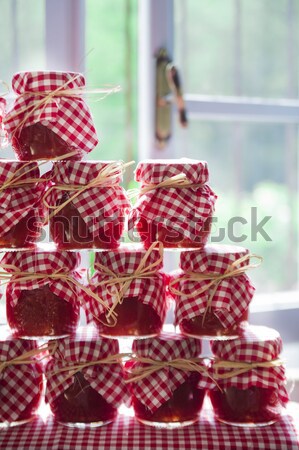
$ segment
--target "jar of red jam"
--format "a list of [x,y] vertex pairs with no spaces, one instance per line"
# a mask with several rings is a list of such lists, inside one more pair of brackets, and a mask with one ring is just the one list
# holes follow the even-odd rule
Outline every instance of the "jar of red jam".
[[0,248],[34,248],[41,235],[45,212],[45,207],[43,206],[42,199],[46,184],[40,178],[39,168],[37,163],[23,163],[15,161],[2,160],[0,163]]
[[203,161],[192,160],[183,158],[176,160],[147,160],[139,163],[135,173],[135,180],[141,183],[141,189],[136,203],[130,215],[129,230],[132,237],[136,229],[146,249],[155,241],[161,241],[164,247],[174,248],[179,247],[201,247],[207,242],[210,232],[216,195],[207,184],[209,175],[207,163]]
[[202,373],[206,370],[203,361],[199,357],[201,350],[200,340],[186,337],[172,333],[163,333],[159,336],[150,339],[134,340],[133,345],[133,350],[135,357],[125,365],[128,380],[131,380],[130,387],[132,395],[132,403],[137,420],[147,425],[169,428],[174,428],[189,425],[197,421],[202,407],[205,394],[205,390],[201,386]]
[[50,233],[51,237],[59,249],[103,248],[109,249],[118,248],[124,228],[125,217],[129,209],[130,204],[124,190],[120,185],[122,178],[122,162],[90,162],[64,161],[63,164],[55,163],[52,172],[52,184],[44,198],[45,204],[49,206],[50,224]]
[[37,348],[36,342],[17,339],[11,337],[1,329],[0,338],[0,395],[1,399],[0,406],[0,429],[6,427],[24,424],[34,419],[41,400],[43,388],[43,382],[42,367],[34,353]]
[[209,393],[215,415],[219,421],[239,426],[262,426],[269,425],[280,419],[282,411],[288,400],[288,396],[285,385],[286,381],[283,363],[279,358],[282,347],[282,341],[277,331],[266,327],[254,326],[249,326],[244,331],[242,336],[228,341],[213,341],[212,350],[215,359],[211,362],[210,375],[218,385],[210,381],[210,388]]
[[46,399],[56,420],[65,425],[83,427],[88,426],[92,427],[104,425],[114,420],[117,415],[117,408],[124,402],[129,400],[128,389],[124,381],[123,369],[118,355],[119,349],[117,340],[101,339],[93,329],[81,329],[75,336],[62,339],[49,345],[55,345],[55,349],[46,367],[45,373],[47,381]]
[[109,337],[127,337],[134,336],[143,337],[155,336],[160,333],[166,316],[167,308],[165,288],[166,282],[166,276],[161,270],[163,265],[161,249],[154,247],[146,251],[142,248],[125,246],[115,251],[105,251],[96,253],[94,267],[95,271],[89,285],[90,290],[105,302],[106,307],[95,299],[89,296],[85,296],[84,308],[89,322],[93,322],[97,327],[101,335]]
[[15,336],[28,338],[47,337],[59,337],[68,335],[75,332],[79,319],[81,289],[78,283],[80,276],[76,270],[80,261],[80,256],[76,253],[58,252],[37,252],[28,251],[24,252],[11,252],[4,255],[0,265],[7,273],[4,279],[10,278],[6,285],[6,301],[7,321]]
[[172,273],[169,290],[175,300],[175,324],[179,326],[181,333],[188,336],[224,339],[235,337],[241,334],[244,327],[247,323],[248,317],[248,308],[254,294],[255,289],[245,271],[257,265],[249,263],[251,256],[246,248],[224,245],[207,245],[199,250],[182,251],[180,257],[180,270]]
[[83,98],[85,83],[84,77],[81,73],[67,72],[52,72],[38,71],[16,73],[12,79],[12,88],[17,96],[12,107],[7,113],[4,119],[4,126],[16,155],[18,159],[23,161],[28,160],[51,159],[67,155],[73,159],[80,159],[85,152],[90,152],[97,145],[98,141],[90,112]]

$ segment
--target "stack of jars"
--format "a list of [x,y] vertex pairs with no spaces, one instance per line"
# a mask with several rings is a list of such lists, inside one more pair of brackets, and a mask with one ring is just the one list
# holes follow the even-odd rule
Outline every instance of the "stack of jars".
[[[0,406],[0,422],[6,426],[34,418],[42,391],[41,366],[47,379],[46,398],[57,421],[70,426],[98,426],[114,421],[120,403],[133,404],[136,418],[144,424],[170,428],[189,425],[197,421],[207,391],[218,420],[241,425],[264,425],[278,420],[286,400],[284,368],[280,359],[281,339],[276,331],[248,326],[248,308],[254,293],[253,285],[245,272],[254,266],[249,250],[239,247],[207,245],[211,229],[216,196],[207,183],[209,174],[206,162],[186,159],[174,160],[147,160],[138,164],[135,174],[141,185],[135,205],[131,205],[121,183],[124,164],[117,161],[81,161],[84,154],[94,149],[98,141],[89,110],[83,99],[85,82],[81,73],[27,72],[14,75],[12,85],[17,96],[13,107],[5,113],[2,121],[5,134],[19,161],[0,160],[0,247],[8,251],[1,260],[1,278],[6,285],[6,301],[7,319],[13,335],[0,340],[0,375],[4,393],[12,401]],[[165,248],[180,249],[180,269],[167,275],[163,270],[163,253]],[[84,282],[80,264],[80,250],[96,249],[91,275]],[[162,332],[167,312],[172,301],[175,305],[175,323],[179,333]],[[47,222],[55,250],[41,250],[38,244]],[[120,353],[117,339],[134,338],[131,352],[125,355]],[[201,354],[201,339],[210,339],[213,358],[204,358]],[[32,396],[25,397],[20,382],[29,371],[33,374],[28,383]],[[39,160],[52,160],[52,169],[41,176]],[[85,311],[88,328],[78,329],[80,307]],[[126,223],[131,244],[121,245]],[[39,340],[49,340],[46,352]]]

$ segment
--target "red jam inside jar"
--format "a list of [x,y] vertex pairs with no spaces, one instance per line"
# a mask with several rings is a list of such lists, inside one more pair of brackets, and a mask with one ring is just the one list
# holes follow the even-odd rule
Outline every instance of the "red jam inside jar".
[[273,389],[267,389],[253,386],[243,390],[232,386],[225,388],[222,393],[220,390],[213,390],[209,392],[210,397],[216,417],[221,421],[228,423],[250,425],[250,424],[259,425],[268,425],[280,419],[281,413],[281,404],[277,392]]
[[0,237],[0,248],[35,248],[36,242],[40,236],[42,227],[39,226],[40,220],[35,211],[31,210],[28,214],[9,230],[7,233]]
[[72,152],[77,152],[67,159],[80,160],[82,157],[82,151],[76,148],[69,146],[61,137],[45,126],[40,123],[37,123],[26,127],[23,127],[20,133],[12,137],[12,146],[18,159],[22,161],[32,161],[42,159],[51,159],[64,156],[65,155]]
[[51,404],[51,409],[57,421],[67,424],[81,423],[102,425],[113,421],[117,415],[117,409],[107,402],[97,391],[92,388],[81,372],[77,372],[74,376],[74,383],[54,400]]
[[133,397],[132,402],[136,418],[141,422],[147,424],[151,424],[155,422],[161,426],[163,423],[170,424],[180,423],[186,425],[193,423],[198,420],[198,415],[202,407],[205,394],[205,390],[197,387],[200,375],[196,373],[192,373],[190,377],[173,392],[173,396],[163,404],[154,412],[153,412],[148,408],[134,396]]
[[23,290],[15,306],[12,303],[8,297],[7,299],[6,310],[8,323],[16,336],[25,337],[54,336],[62,336],[74,333],[78,324],[79,318],[79,306],[75,306],[69,302],[64,300],[53,293],[47,285],[38,289],[28,290]]
[[[99,235],[93,236],[88,229],[86,224],[79,212],[72,202],[70,202],[63,207],[61,211],[50,219],[50,233],[51,237],[59,249],[75,249],[88,248],[111,249],[115,249],[119,247],[119,243],[124,229],[124,221],[107,222],[104,228],[100,229]],[[64,194],[57,206],[63,203],[69,198],[68,194]]]
[[154,222],[148,224],[145,220],[141,220],[137,223],[136,227],[144,246],[147,250],[156,240],[162,242],[165,248],[200,248],[204,246],[207,242],[210,234],[212,222],[212,215],[204,222],[203,226],[194,239],[184,238],[184,234],[178,231],[173,228],[168,228]]
[[183,334],[191,336],[198,336],[202,337],[209,336],[213,337],[217,336],[217,338],[226,337],[230,338],[241,335],[244,327],[248,320],[249,309],[247,309],[233,327],[229,328],[225,328],[217,317],[213,312],[207,312],[203,321],[203,315],[197,316],[189,320],[183,320],[179,325],[180,330]]
[[96,322],[100,335],[111,337],[134,336],[140,336],[144,337],[155,336],[160,333],[163,324],[158,315],[150,305],[144,304],[140,301],[138,297],[128,297],[123,299],[122,303],[117,305],[114,311],[117,313],[117,323],[113,326],[106,326],[101,322],[107,322],[106,318],[104,313]]

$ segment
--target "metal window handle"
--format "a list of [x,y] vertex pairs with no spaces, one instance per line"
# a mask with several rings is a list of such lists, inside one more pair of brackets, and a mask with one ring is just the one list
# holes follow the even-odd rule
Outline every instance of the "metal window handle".
[[182,127],[187,127],[187,115],[184,101],[182,91],[180,77],[177,69],[169,57],[165,49],[163,48],[159,50],[156,59],[156,104],[155,131],[157,144],[160,148],[164,147],[171,136],[171,103],[175,100],[179,115],[179,122]]

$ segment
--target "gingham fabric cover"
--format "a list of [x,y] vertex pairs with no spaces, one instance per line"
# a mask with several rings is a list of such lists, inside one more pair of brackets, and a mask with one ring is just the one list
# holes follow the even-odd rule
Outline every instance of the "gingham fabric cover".
[[[73,376],[67,378],[67,372],[53,374],[49,373],[68,366],[80,364],[85,362],[96,361],[103,359],[111,355],[115,355],[119,353],[118,341],[112,339],[100,338],[95,330],[88,328],[79,329],[75,336],[62,339],[56,341],[58,346],[55,352],[50,359],[45,369],[45,373],[47,381],[46,396],[46,401],[51,404],[55,399],[73,384],[74,380]],[[80,370],[91,387],[97,391],[106,401],[115,407],[119,407],[123,402],[128,403],[129,399],[129,391],[124,381],[124,376],[123,369],[121,364],[96,364]]]
[[[94,149],[98,142],[96,131],[94,127],[93,121],[88,107],[83,99],[82,94],[75,97],[54,97],[45,104],[47,105],[42,105],[29,115],[24,126],[29,126],[39,122],[43,125],[50,129],[66,142],[70,147],[88,152]],[[30,92],[50,93],[60,87],[63,89],[69,89],[84,88],[85,84],[85,79],[83,75],[71,72],[46,72],[38,71],[36,72],[26,72],[16,73],[12,79],[12,87],[14,91],[18,96],[15,101],[10,111],[8,111],[4,120],[4,126],[10,138],[14,133],[16,128],[26,116],[29,111],[22,111],[27,107],[33,108],[43,97],[35,95],[30,95]],[[65,85],[70,80],[78,75],[79,77]],[[22,131],[20,127],[18,134]],[[25,93],[29,95],[24,96]]]
[[[23,290],[28,290],[37,289],[46,286],[56,295],[66,301],[71,303],[74,307],[78,308],[80,299],[83,295],[81,289],[73,284],[69,285],[64,279],[53,279],[47,278],[47,274],[59,273],[68,274],[75,279],[80,280],[80,274],[76,270],[80,262],[80,257],[79,253],[62,251],[45,252],[23,251],[7,252],[2,259],[0,264],[7,264],[14,265],[19,268],[21,272],[40,273],[45,274],[45,278],[25,281],[8,282],[6,286],[6,297],[8,302],[15,306]],[[13,269],[7,268],[6,271],[10,273],[14,273]]]
[[[213,313],[225,328],[231,328],[240,319],[250,303],[254,294],[255,289],[246,273],[241,275],[228,278],[221,281],[212,299],[210,306]],[[232,263],[245,255],[249,254],[248,250],[240,247],[221,245],[207,245],[202,250],[182,251],[180,257],[180,271],[173,272],[171,276],[171,280],[175,280],[184,275],[189,273],[212,274],[224,274]],[[185,297],[209,284],[210,281],[206,280],[201,281],[181,280],[174,284],[174,288],[185,294],[186,295],[172,295],[176,301],[175,314],[175,324],[179,324],[183,320],[189,320],[200,315],[203,315],[207,307],[209,297],[214,286],[212,286],[201,294],[189,297]],[[240,263],[237,267],[243,267],[249,264],[248,260]]]
[[[249,363],[271,361],[278,358],[282,350],[282,340],[279,334],[276,330],[262,326],[253,326],[249,325],[244,331],[242,336],[235,339],[224,341],[216,340],[211,342],[211,349],[216,360],[245,362]],[[232,378],[216,380],[220,387],[224,389],[233,386],[242,389],[247,389],[252,386],[268,389],[274,389],[278,394],[280,402],[284,405],[288,400],[288,394],[286,388],[285,366],[281,366],[268,368],[255,368],[242,374],[234,376]],[[211,379],[203,376],[203,384],[210,389],[218,389]],[[233,369],[225,368],[218,368],[218,374],[228,373]],[[213,363],[212,361],[209,371],[212,377],[217,373],[217,369],[213,368]]]
[[[175,390],[190,377],[191,372],[180,370],[170,367],[166,367],[142,379],[142,380],[130,383],[130,388],[134,396],[152,412],[154,412],[172,397]],[[134,353],[140,357],[146,357],[158,361],[170,361],[179,358],[187,359],[199,357],[201,350],[201,340],[184,337],[182,335],[171,333],[161,333],[158,337],[134,340],[132,348]],[[145,367],[144,363],[140,362],[135,362],[129,367],[134,368]]]
[[154,222],[164,224],[169,230],[173,229],[177,232],[181,232],[185,238],[193,240],[200,234],[205,221],[213,214],[215,202],[217,197],[210,187],[206,184],[209,176],[207,163],[204,161],[198,161],[185,159],[179,160],[168,160],[163,161],[149,160],[139,163],[135,172],[135,177],[136,181],[141,182],[141,188],[146,187],[147,184],[157,184],[176,175],[185,174],[189,182],[193,184],[203,184],[203,187],[177,188],[160,188],[149,191],[139,197],[130,214],[128,226],[129,230],[133,230],[139,221],[150,224]]
[[[111,222],[123,224],[124,217],[130,207],[130,203],[123,188],[118,185],[109,188],[109,181],[106,185],[90,188],[80,193],[77,197],[71,201],[83,219],[93,237],[98,237],[101,229],[105,231]],[[96,178],[100,171],[107,167],[110,162],[88,162],[64,161],[63,164],[59,163],[55,163],[52,171],[52,183],[62,185],[85,186],[91,182]],[[66,191],[59,190],[53,190],[45,197],[49,205],[56,205]],[[120,183],[122,179],[121,163],[119,163],[119,175],[116,179],[116,183]],[[72,196],[76,191],[70,191],[68,195]]]
[[[24,410],[42,392],[43,386],[38,383],[38,378],[42,371],[41,365],[36,363],[31,364],[24,364],[7,366],[0,374],[1,397],[0,406],[0,422],[6,421],[10,422],[17,421]],[[15,339],[8,336],[6,339],[0,338],[0,363],[14,359],[38,347],[34,341]]]
[[[28,213],[34,211],[36,219],[36,225],[39,224],[42,226],[45,213],[45,209],[42,203],[42,197],[47,183],[42,182],[40,183],[31,183],[26,186],[24,186],[9,188],[0,191],[0,236],[4,235],[22,219],[26,217]],[[38,165],[34,162],[27,165],[21,162],[15,161],[6,161],[2,160],[0,163],[0,187],[9,180],[12,175],[18,170],[21,170],[17,174],[18,178],[23,172],[22,180],[33,178],[39,178],[40,174]],[[36,240],[39,238],[36,235]]]
[[[111,287],[107,288],[107,285],[97,286],[97,284],[105,280],[109,280],[112,278],[96,267],[98,263],[106,267],[117,275],[122,276],[134,273],[137,269],[146,252],[143,248],[136,248],[134,249],[124,246],[119,249],[114,251],[105,251],[96,253],[95,260],[95,272],[90,281],[89,288],[100,297],[111,307],[114,302],[114,297],[111,291]],[[125,297],[138,297],[141,302],[146,305],[150,305],[161,319],[162,323],[164,322],[167,310],[166,294],[166,290],[165,286],[167,277],[161,270],[163,261],[154,269],[158,271],[154,276],[147,278],[137,278],[131,281],[128,289],[125,294]],[[98,317],[107,311],[99,302],[88,296],[85,296],[85,304],[84,306],[88,322],[94,321],[94,316]],[[150,252],[147,261],[147,265],[152,264],[158,260],[159,256],[159,252],[155,249]]]

